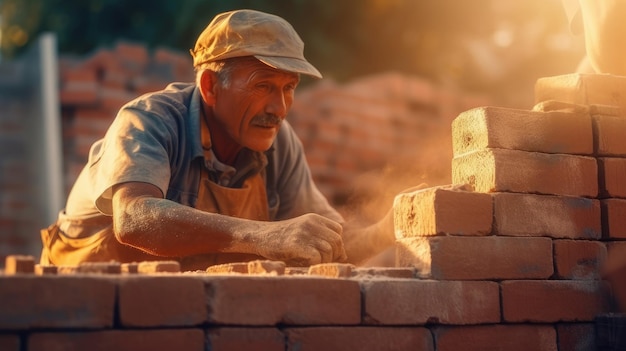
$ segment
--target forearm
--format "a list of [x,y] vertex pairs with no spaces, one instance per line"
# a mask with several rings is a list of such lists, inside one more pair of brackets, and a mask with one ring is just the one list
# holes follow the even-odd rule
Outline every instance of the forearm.
[[248,220],[205,212],[164,199],[146,197],[134,199],[132,206],[126,206],[123,213],[116,213],[114,217],[114,231],[121,242],[158,256],[175,257],[209,253],[232,252],[257,254],[257,235],[261,230],[262,222]]

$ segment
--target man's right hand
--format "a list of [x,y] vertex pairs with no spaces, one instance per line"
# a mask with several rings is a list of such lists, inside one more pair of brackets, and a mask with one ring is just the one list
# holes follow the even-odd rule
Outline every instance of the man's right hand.
[[342,239],[342,225],[325,217],[310,213],[294,218],[277,222],[264,222],[265,226],[254,240],[260,255],[269,259],[284,261],[287,265],[296,266],[307,266],[315,264],[333,262],[342,262],[347,260],[346,254]]

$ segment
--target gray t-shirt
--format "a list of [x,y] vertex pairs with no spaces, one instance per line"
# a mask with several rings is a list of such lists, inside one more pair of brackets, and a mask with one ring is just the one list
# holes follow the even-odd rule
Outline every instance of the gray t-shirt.
[[[167,199],[195,208],[204,160],[200,134],[201,96],[194,83],[172,83],[163,91],[147,94],[126,104],[119,112],[104,138],[94,143],[90,151],[88,163],[80,174],[71,192],[65,209],[59,217],[61,230],[70,237],[85,237],[102,228],[84,228],[94,217],[111,216],[112,212],[111,198],[113,185],[128,182],[145,182],[157,186]],[[272,147],[261,156],[247,149],[242,150],[242,160],[237,160],[244,172],[248,168],[246,162],[256,162],[260,159],[268,159],[265,168],[266,187],[271,220],[281,220],[295,217],[307,213],[317,213],[339,222],[343,222],[341,215],[333,209],[314,184],[305,157],[302,145],[290,125],[284,121]],[[83,228],[69,228],[78,225]],[[102,223],[102,218],[94,222]]]

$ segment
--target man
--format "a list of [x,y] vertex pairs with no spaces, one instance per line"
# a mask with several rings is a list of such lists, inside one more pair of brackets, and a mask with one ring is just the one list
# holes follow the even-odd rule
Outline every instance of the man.
[[313,183],[300,142],[285,119],[293,101],[300,74],[321,78],[321,73],[303,57],[303,43],[290,24],[280,17],[252,10],[238,10],[217,15],[199,37],[191,53],[197,73],[196,84],[173,83],[162,91],[143,96],[125,105],[119,112],[104,138],[92,146],[88,163],[79,176],[56,223],[42,231],[43,248],[41,260],[43,264],[74,265],[86,261],[115,261],[123,262],[177,258],[184,270],[204,269],[209,265],[262,258],[285,261],[288,265],[308,265],[333,261],[357,263],[390,245],[394,240],[391,213],[375,226],[358,230],[344,229],[344,220],[328,203]]
[[587,56],[579,66],[578,71],[582,73],[602,73],[626,76],[626,48],[622,42],[626,34],[626,23],[623,18],[626,13],[626,1],[620,0],[561,0],[568,17],[571,31],[575,34],[584,34],[586,52]]

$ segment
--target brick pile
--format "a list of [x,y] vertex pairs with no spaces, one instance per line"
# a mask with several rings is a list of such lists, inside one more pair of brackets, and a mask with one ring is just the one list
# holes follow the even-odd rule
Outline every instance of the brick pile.
[[[622,100],[626,79],[622,77],[574,74],[540,79],[535,87],[537,105],[531,110],[486,107],[469,110],[459,115],[452,124],[454,157],[452,164],[453,186],[437,187],[399,195],[395,201],[396,265],[415,267],[420,278],[474,285],[466,293],[479,300],[481,312],[468,319],[454,323],[468,325],[454,329],[456,333],[471,333],[480,329],[485,346],[499,345],[498,349],[512,349],[501,336],[513,331],[535,346],[524,349],[553,350],[591,349],[596,345],[593,320],[604,313],[626,308],[624,284],[626,262],[624,208],[626,194],[622,191],[626,174],[626,144],[622,138],[626,133],[626,100]],[[461,311],[471,305],[460,298],[453,301]],[[435,331],[435,341],[439,348],[442,342]],[[456,339],[457,346],[462,346],[462,339]],[[393,301],[401,296],[387,296]],[[600,346],[605,340],[596,340]]]

